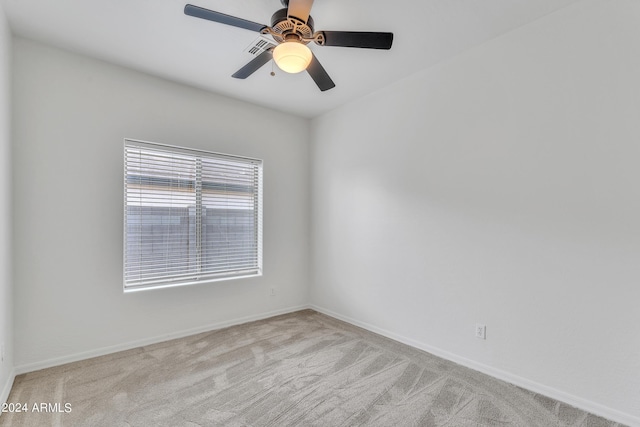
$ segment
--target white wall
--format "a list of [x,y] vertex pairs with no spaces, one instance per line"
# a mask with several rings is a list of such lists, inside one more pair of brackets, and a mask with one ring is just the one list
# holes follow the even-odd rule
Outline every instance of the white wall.
[[[292,309],[307,303],[308,297],[308,121],[184,86],[18,38],[14,40],[14,131],[15,335],[15,365],[20,372],[180,334]],[[123,138],[127,137],[264,159],[264,274],[261,278],[242,279],[195,286],[122,294]],[[271,287],[276,288],[276,296],[270,297]]]
[[10,101],[11,89],[10,85],[11,63],[11,37],[9,28],[1,5],[0,6],[0,345],[5,344],[5,356],[4,361],[0,363],[0,403],[4,402],[8,394],[13,378],[13,335],[12,280],[11,267],[12,263],[11,246],[11,178],[12,180],[10,133]]
[[[612,418],[640,425],[640,166],[640,2],[633,0],[590,0],[577,4],[323,116],[312,121],[312,277],[311,300],[316,308]],[[487,324],[487,341],[474,338],[475,322]]]

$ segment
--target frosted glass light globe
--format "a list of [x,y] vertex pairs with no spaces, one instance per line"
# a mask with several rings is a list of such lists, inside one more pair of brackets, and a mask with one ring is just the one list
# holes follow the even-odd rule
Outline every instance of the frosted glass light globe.
[[279,68],[288,73],[298,73],[305,70],[312,60],[312,54],[310,49],[304,44],[295,41],[283,42],[274,48],[273,55],[274,60]]

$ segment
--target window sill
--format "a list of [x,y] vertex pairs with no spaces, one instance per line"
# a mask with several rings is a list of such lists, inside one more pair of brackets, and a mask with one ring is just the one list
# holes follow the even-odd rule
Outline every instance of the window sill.
[[260,277],[262,276],[262,271],[257,273],[247,274],[243,275],[214,278],[209,278],[201,280],[196,280],[183,282],[163,283],[124,287],[123,290],[124,294],[145,291],[172,288],[217,282]]

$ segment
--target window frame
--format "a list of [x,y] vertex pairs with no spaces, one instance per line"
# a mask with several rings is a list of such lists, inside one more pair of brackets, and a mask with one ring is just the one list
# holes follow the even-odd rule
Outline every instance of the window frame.
[[[260,277],[263,273],[263,171],[264,163],[262,159],[203,150],[128,138],[124,138],[123,151],[124,168],[123,233],[123,289],[125,293],[185,286],[238,279]],[[193,157],[197,171],[194,180],[196,198],[195,213],[195,221],[198,237],[198,246],[196,251],[197,267],[198,272],[188,276],[198,276],[185,279],[180,279],[179,275],[168,276],[142,282],[138,281],[131,282],[127,280],[127,235],[128,191],[127,186],[128,182],[127,153],[128,148],[138,148],[165,152],[171,155]],[[211,159],[226,162],[235,162],[254,166],[256,170],[255,184],[256,188],[252,211],[255,218],[254,231],[255,253],[256,257],[255,268],[245,269],[239,269],[235,272],[202,273],[202,269],[205,263],[202,259],[204,228],[203,219],[207,214],[202,195],[204,178],[202,176],[202,159]],[[143,179],[144,175],[140,175],[139,179]],[[225,216],[226,220],[232,216]],[[153,180],[158,178],[149,177]]]

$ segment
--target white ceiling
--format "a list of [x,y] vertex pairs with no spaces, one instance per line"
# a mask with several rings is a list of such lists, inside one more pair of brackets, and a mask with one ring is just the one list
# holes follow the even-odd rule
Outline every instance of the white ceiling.
[[364,0],[316,0],[311,13],[317,30],[387,31],[394,32],[394,45],[390,51],[333,47],[310,46],[336,84],[336,88],[321,93],[306,73],[292,75],[276,70],[276,77],[270,77],[271,64],[266,65],[246,80],[234,79],[230,76],[253,57],[243,51],[258,37],[257,33],[184,15],[183,7],[187,3],[269,25],[272,13],[282,7],[280,0],[1,0],[15,34],[214,92],[305,117],[313,117],[453,56],[579,0],[410,0],[400,1]]

